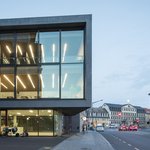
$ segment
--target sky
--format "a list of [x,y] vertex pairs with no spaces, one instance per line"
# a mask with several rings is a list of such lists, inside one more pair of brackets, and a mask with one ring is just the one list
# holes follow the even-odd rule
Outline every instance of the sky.
[[78,15],[83,14],[92,14],[92,102],[102,99],[104,100],[93,105],[96,107],[101,105],[104,103],[109,103],[126,104],[128,100],[132,105],[136,105],[144,107],[150,107],[150,96],[147,95],[150,91],[150,8],[150,0],[77,0],[73,1],[69,0],[24,0],[4,0],[6,1],[0,0],[0,19],[9,18],[35,17],[50,16]]

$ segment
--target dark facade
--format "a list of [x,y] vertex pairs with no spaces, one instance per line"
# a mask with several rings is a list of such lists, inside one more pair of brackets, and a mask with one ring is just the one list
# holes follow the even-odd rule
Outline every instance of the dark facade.
[[77,16],[42,17],[32,18],[4,19],[0,20],[0,100],[1,120],[0,122],[1,126],[16,126],[20,127],[20,130],[27,130],[32,132],[31,135],[45,135],[46,131],[50,131],[51,135],[58,135],[63,125],[63,116],[72,116],[90,107],[91,105],[91,97],[92,93],[91,88],[92,68],[91,61],[92,63],[91,34],[91,15],[79,15]]

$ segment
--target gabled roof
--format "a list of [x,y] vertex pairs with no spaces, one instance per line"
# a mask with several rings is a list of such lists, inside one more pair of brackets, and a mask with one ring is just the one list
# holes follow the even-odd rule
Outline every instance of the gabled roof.
[[[105,103],[103,103],[109,107],[110,111],[121,111],[121,107],[122,107],[126,105],[127,105],[129,104],[122,104],[124,105],[119,104]],[[130,104],[129,105],[130,105],[137,109],[137,112],[140,113],[145,113],[145,109],[139,106],[134,106]]]
[[109,107],[110,111],[121,111],[121,109],[122,105],[118,104],[105,103],[105,105],[107,105]]

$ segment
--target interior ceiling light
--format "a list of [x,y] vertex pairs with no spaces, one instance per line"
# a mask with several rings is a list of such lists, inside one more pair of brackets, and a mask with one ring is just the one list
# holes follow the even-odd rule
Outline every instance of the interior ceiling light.
[[26,56],[28,64],[32,64],[30,62],[28,53],[26,53],[27,58]]
[[19,112],[17,112],[17,115],[21,115],[21,113]]
[[35,87],[35,86],[30,75],[29,74],[27,75],[33,87],[34,89]]
[[69,74],[65,73],[64,80],[63,81],[62,88],[64,88],[66,82],[67,76]]
[[67,47],[67,43],[64,44],[64,48],[62,61],[63,63],[65,58]]
[[44,84],[42,74],[40,74],[40,78],[42,83],[42,87],[44,88]]
[[31,44],[30,43],[29,47],[32,58],[35,63],[33,51]]
[[14,85],[6,75],[3,75],[6,80],[14,87]]
[[8,89],[8,87],[1,82],[1,85],[6,89]]
[[45,46],[41,45],[41,50],[43,61],[44,62],[45,62],[45,58],[44,47]]
[[16,76],[19,81],[25,90],[26,88],[26,87],[18,75]]
[[33,110],[29,110],[30,113],[33,113]]
[[53,111],[49,110],[48,109],[48,113],[51,113]]
[[11,51],[8,45],[6,45],[6,48],[11,55]]
[[21,48],[18,44],[17,47],[21,55],[23,55]]
[[52,77],[52,88],[54,88],[55,84],[55,74],[53,72]]
[[52,45],[53,57],[53,62],[55,62],[55,51],[56,47],[55,49],[55,44]]

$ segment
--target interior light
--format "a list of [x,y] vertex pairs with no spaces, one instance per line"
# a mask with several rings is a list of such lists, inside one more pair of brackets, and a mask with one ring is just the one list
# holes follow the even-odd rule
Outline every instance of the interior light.
[[53,57],[53,62],[55,62],[55,44],[52,45]]
[[3,75],[6,80],[14,87],[14,85],[6,75]]
[[18,44],[17,47],[21,55],[23,55],[21,48]]
[[8,45],[6,45],[6,48],[11,55],[11,51]]
[[84,53],[83,55],[84,49],[83,45],[82,43],[79,49],[78,54],[77,60],[78,59],[79,61],[83,61]]
[[29,110],[30,113],[33,113],[33,110]]
[[17,115],[21,115],[21,113],[19,112],[17,112]]
[[0,84],[6,89],[8,89],[8,87],[2,83]]
[[18,75],[16,76],[19,81],[25,90],[26,88],[26,87]]
[[43,61],[44,63],[45,61],[45,56],[44,51],[44,47],[45,46],[41,45],[41,50]]
[[27,75],[33,87],[34,89],[35,87],[35,86],[30,75],[29,74]]
[[64,44],[64,48],[62,61],[63,63],[65,58],[67,47],[67,43]]
[[51,113],[53,111],[49,110],[48,109],[48,113]]
[[52,88],[54,88],[55,82],[55,74],[53,72],[52,77]]
[[31,45],[29,45],[30,52],[33,60],[35,63],[34,57],[33,50]]
[[28,53],[26,53],[27,58],[26,56],[28,64],[32,64],[30,62]]
[[40,78],[42,83],[42,87],[44,88],[44,84],[42,74],[40,74]]
[[28,120],[31,118],[29,117],[25,118]]
[[63,81],[62,88],[64,88],[66,82],[67,76],[69,74],[65,73],[64,80]]

